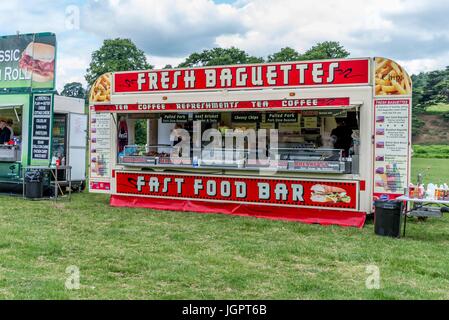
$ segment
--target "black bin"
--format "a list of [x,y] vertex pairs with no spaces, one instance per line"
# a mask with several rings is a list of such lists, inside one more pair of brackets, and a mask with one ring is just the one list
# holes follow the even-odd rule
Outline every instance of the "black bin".
[[26,198],[33,199],[39,199],[43,197],[43,172],[40,170],[28,170],[25,175],[25,194]]
[[402,202],[394,201],[375,201],[375,234],[383,236],[400,237],[400,233],[402,221]]

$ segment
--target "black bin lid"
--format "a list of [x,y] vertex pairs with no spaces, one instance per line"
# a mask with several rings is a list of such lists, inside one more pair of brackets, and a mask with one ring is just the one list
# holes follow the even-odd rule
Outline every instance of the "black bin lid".
[[374,204],[376,208],[388,209],[393,210],[400,209],[402,204],[400,201],[391,200],[387,201],[384,201],[376,200]]

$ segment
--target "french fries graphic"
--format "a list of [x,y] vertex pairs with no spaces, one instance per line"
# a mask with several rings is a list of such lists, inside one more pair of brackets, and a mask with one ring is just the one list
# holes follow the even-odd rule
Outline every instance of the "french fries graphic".
[[398,64],[391,60],[383,58],[375,58],[375,93],[377,96],[386,95],[407,95],[411,94],[411,81],[409,76]]
[[110,101],[111,89],[111,75],[112,74],[108,73],[99,77],[94,84],[91,90],[90,95],[90,101],[93,102],[108,102]]

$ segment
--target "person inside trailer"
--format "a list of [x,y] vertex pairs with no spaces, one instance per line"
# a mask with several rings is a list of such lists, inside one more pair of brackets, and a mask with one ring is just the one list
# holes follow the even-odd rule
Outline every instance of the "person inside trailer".
[[349,154],[349,150],[352,144],[352,131],[351,127],[347,125],[347,124],[345,120],[346,119],[338,118],[336,120],[337,123],[337,127],[331,131],[331,137],[333,138],[334,144],[334,148],[343,150],[343,156],[348,158]]
[[7,126],[7,122],[3,119],[1,119],[0,122],[0,144],[4,144],[9,142],[10,140],[11,135],[11,131]]
[[10,140],[13,140],[14,136],[13,124],[14,124],[12,119],[8,119],[7,122],[7,127],[10,131],[11,132],[10,136]]

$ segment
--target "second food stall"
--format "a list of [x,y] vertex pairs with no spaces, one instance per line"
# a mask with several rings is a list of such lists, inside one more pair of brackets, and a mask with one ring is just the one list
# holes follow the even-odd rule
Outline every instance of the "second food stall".
[[[87,118],[84,99],[80,99],[58,96],[54,89],[55,82],[56,38],[53,33],[39,33],[37,34],[23,34],[0,37],[0,122],[5,121],[7,130],[0,125],[0,135],[5,137],[0,144],[0,192],[7,193],[22,193],[24,168],[43,167],[47,168],[54,167],[58,164],[72,167],[71,173],[64,170],[58,170],[58,176],[59,184],[69,186],[68,180],[72,181],[72,188],[79,190],[83,189],[86,182],[85,161],[87,137]],[[51,193],[54,189],[50,188],[52,178],[48,177],[46,189]],[[4,133],[9,133],[7,138]]]

